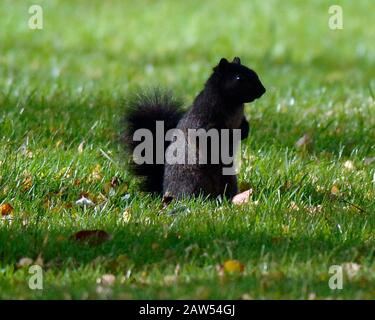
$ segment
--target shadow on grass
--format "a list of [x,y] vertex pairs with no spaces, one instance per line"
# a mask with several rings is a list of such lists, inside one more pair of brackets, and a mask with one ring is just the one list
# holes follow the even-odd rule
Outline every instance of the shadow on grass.
[[65,268],[77,267],[82,265],[100,263],[103,268],[117,268],[118,256],[122,256],[120,267],[131,266],[136,269],[140,269],[156,264],[161,267],[178,263],[189,263],[198,266],[220,263],[230,258],[236,258],[244,262],[252,260],[256,261],[272,259],[283,262],[308,261],[312,259],[328,259],[335,263],[342,261],[352,261],[370,258],[374,256],[373,246],[368,243],[364,243],[361,237],[344,239],[334,234],[327,236],[321,234],[311,237],[302,234],[297,236],[283,236],[279,234],[274,235],[266,232],[252,232],[250,228],[243,226],[237,226],[229,230],[221,229],[214,232],[204,232],[184,230],[180,232],[165,232],[164,226],[140,226],[136,224],[130,224],[123,227],[107,228],[113,238],[96,246],[78,243],[68,238],[77,230],[65,229],[58,229],[45,230],[34,228],[30,228],[23,230],[11,228],[0,230],[0,259],[3,265],[15,265],[22,257],[29,257],[35,259],[40,253],[48,265],[52,267]]

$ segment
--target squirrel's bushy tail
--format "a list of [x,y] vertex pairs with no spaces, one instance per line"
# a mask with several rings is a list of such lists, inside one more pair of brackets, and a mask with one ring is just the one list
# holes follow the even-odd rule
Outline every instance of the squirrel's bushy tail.
[[[143,190],[155,193],[161,193],[163,188],[163,184],[164,164],[156,164],[156,121],[164,121],[164,134],[170,129],[175,128],[183,114],[180,102],[174,99],[170,94],[159,89],[146,92],[139,92],[131,97],[127,100],[125,114],[122,120],[123,131],[122,140],[126,151],[131,157],[131,167],[133,174],[142,178]],[[151,131],[153,138],[153,160],[152,164],[143,164],[139,165],[134,163],[132,156],[135,148],[141,141],[133,141],[133,135],[137,129],[147,129]],[[164,146],[164,155],[169,142],[165,141]]]

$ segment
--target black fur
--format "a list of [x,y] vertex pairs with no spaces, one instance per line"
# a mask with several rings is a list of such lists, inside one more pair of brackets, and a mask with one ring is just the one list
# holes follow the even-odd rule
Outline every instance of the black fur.
[[[124,129],[122,136],[122,141],[126,152],[131,156],[134,149],[140,142],[133,141],[133,135],[136,130],[142,128],[149,129],[155,135],[156,121],[164,121],[165,131],[176,127],[183,114],[180,108],[181,103],[173,98],[170,94],[159,89],[148,92],[140,92],[127,99],[125,115],[122,120],[122,124]],[[142,187],[145,191],[155,193],[162,193],[163,184],[164,164],[156,164],[154,152],[154,165],[147,164],[137,165],[132,161],[131,169],[135,175],[142,177]],[[169,146],[166,141],[165,149]],[[155,149],[156,141],[154,141],[154,151]]]
[[[203,89],[195,99],[191,108],[180,120],[181,114],[176,103],[165,97],[161,98],[158,94],[151,99],[147,96],[143,96],[135,103],[131,103],[131,112],[124,118],[128,128],[125,141],[132,151],[138,143],[130,139],[137,128],[155,128],[155,120],[165,120],[165,131],[176,127],[184,132],[187,139],[187,129],[241,129],[241,139],[248,137],[249,125],[244,115],[244,103],[251,102],[265,94],[265,89],[255,72],[241,64],[240,58],[236,57],[231,63],[222,58],[207,81]],[[226,176],[222,175],[223,162],[218,164],[177,164],[153,165],[144,165],[136,167],[135,173],[146,178],[146,186],[148,191],[162,192],[169,197],[176,198],[184,196],[196,196],[201,195],[213,197],[222,196],[233,197],[237,192],[237,181],[236,176]],[[234,146],[230,145],[230,151]]]

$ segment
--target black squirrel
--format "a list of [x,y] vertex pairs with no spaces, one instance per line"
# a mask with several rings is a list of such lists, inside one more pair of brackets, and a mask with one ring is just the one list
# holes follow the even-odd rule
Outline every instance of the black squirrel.
[[[153,133],[153,151],[159,142],[156,138],[156,121],[163,121],[165,133],[171,129],[181,129],[187,142],[188,138],[188,129],[203,129],[207,131],[211,129],[241,129],[241,139],[245,139],[249,132],[249,124],[244,115],[244,103],[252,102],[263,95],[266,90],[255,72],[242,64],[239,58],[235,57],[231,63],[223,57],[218,65],[214,67],[213,72],[206,82],[204,88],[195,99],[190,109],[184,114],[181,109],[181,104],[168,93],[156,89],[150,93],[141,93],[129,100],[123,121],[124,128],[123,141],[127,151],[133,152],[140,142],[134,140],[133,134],[139,129],[148,129]],[[152,163],[132,164],[134,174],[143,178],[143,187],[145,191],[162,194],[167,201],[177,198],[201,195],[211,197],[223,196],[230,198],[237,194],[237,179],[235,174],[229,175],[223,175],[222,169],[227,166],[221,160],[217,163],[197,164],[190,164],[186,162],[182,164],[156,163],[156,155],[154,151]],[[164,161],[168,146],[173,143],[164,142]],[[229,147],[231,153],[235,148],[229,140]],[[208,151],[212,145],[211,140],[207,139]],[[209,152],[206,159],[210,159]]]

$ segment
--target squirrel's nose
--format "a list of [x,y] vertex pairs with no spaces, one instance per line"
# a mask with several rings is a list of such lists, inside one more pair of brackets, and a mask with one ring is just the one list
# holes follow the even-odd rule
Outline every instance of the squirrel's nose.
[[261,84],[259,88],[257,98],[260,98],[266,91],[265,87]]
[[266,88],[262,85],[261,94],[262,95],[266,92]]

